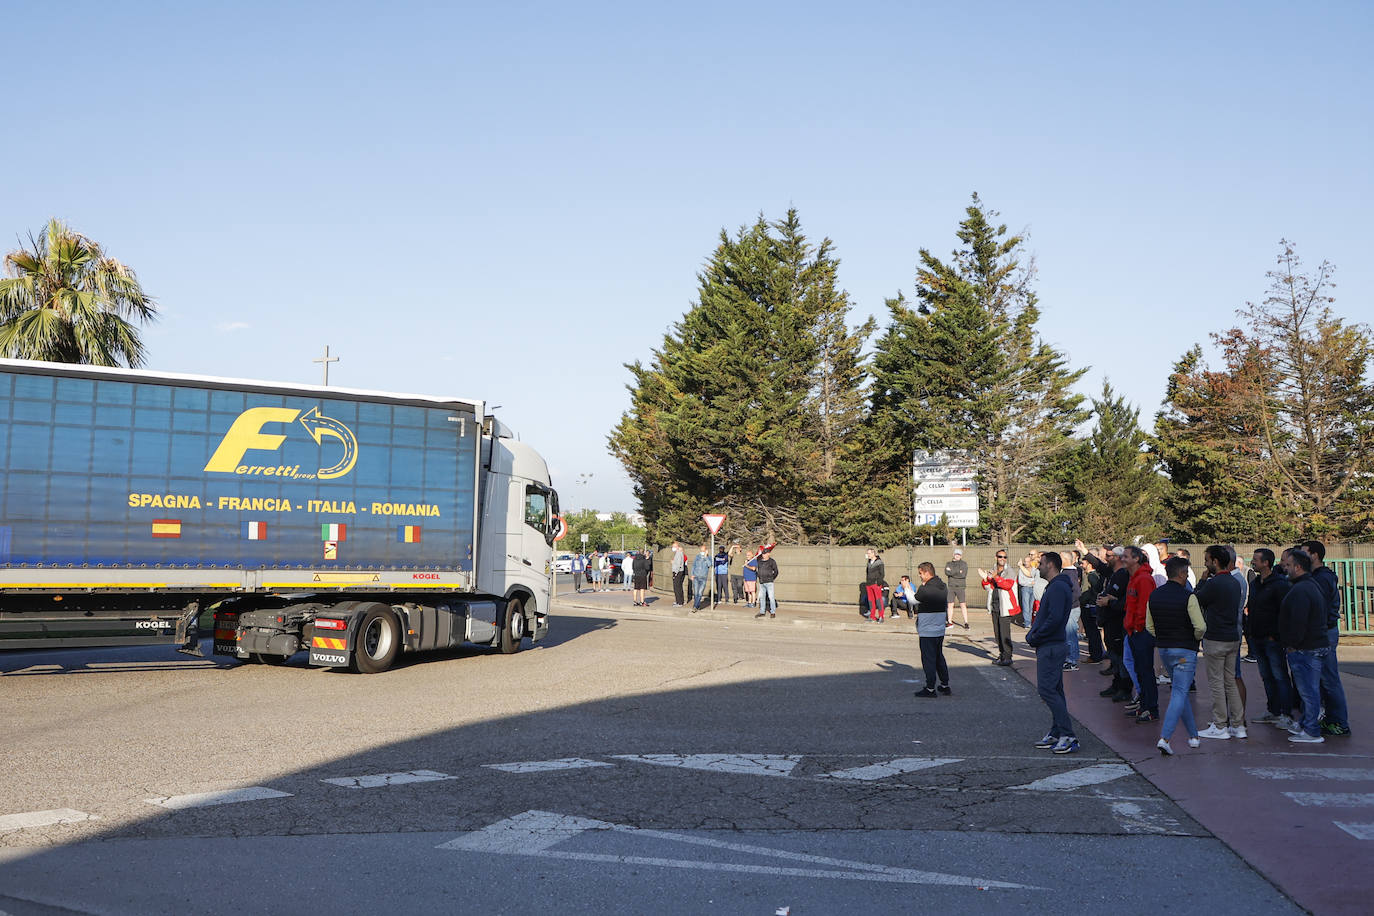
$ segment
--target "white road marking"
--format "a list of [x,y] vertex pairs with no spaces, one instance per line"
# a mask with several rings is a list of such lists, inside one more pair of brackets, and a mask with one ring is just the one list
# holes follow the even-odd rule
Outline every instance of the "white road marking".
[[412,783],[452,779],[457,778],[439,772],[426,770],[406,771],[408,772],[376,774],[348,777],[324,778],[321,782],[352,789],[373,788]]
[[1243,767],[1244,771],[1253,776],[1264,779],[1278,780],[1299,779],[1324,779],[1341,781],[1374,780],[1374,769],[1344,769],[1312,767],[1279,768],[1261,767]]
[[908,772],[914,772],[953,763],[962,762],[963,758],[900,758],[884,762],[826,773],[821,778],[868,781],[873,781]]
[[100,819],[95,815],[72,809],[63,808],[0,816],[0,833],[24,829],[79,822]]
[[1010,667],[995,667],[978,665],[974,668],[978,673],[997,687],[1002,694],[1017,698],[1029,698],[1036,695],[1023,678],[1012,671]]
[[1374,794],[1360,793],[1319,793],[1285,792],[1283,794],[1300,805],[1316,807],[1374,807]]
[[1357,839],[1362,840],[1374,840],[1374,823],[1349,823],[1337,821],[1333,821],[1333,824]]
[[1126,764],[1098,764],[1045,777],[1027,784],[1009,787],[1015,790],[1048,791],[1064,791],[1112,781],[1134,774],[1133,768]]
[[539,772],[596,767],[613,767],[613,764],[579,758],[563,758],[553,760],[521,762],[483,765],[484,767],[500,771],[515,773]]
[[[852,862],[808,854],[717,840],[711,838],[639,828],[586,818],[531,810],[442,844],[437,848],[479,852],[492,852],[581,861],[800,877],[973,887],[1040,890],[1044,888],[963,876],[891,867],[864,862]],[[835,867],[840,869],[799,868],[563,851],[550,848],[584,832],[609,831],[742,853]]]
[[789,776],[801,759],[801,755],[735,754],[702,754],[688,755],[666,754],[651,754],[647,755],[612,755],[617,759],[660,765],[747,775]]
[[292,794],[260,786],[243,788],[165,797],[146,798],[146,803],[176,810],[245,802],[285,797],[290,797]]
[[1150,814],[1145,812],[1141,805],[1127,801],[1112,803],[1111,809],[1114,816],[1128,834],[1147,834],[1184,835],[1177,820],[1162,814]]

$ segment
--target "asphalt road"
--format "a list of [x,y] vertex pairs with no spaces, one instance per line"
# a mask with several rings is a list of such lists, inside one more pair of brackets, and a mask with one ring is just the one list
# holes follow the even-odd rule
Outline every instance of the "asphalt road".
[[19,653],[0,656],[5,734],[0,783],[0,911],[11,913],[355,913],[442,908],[485,913],[761,913],[1049,911],[1284,913],[1299,909],[1095,737],[1083,732],[1081,753],[1057,757],[1030,747],[1048,725],[1043,706],[1018,674],[988,666],[982,652],[955,636],[949,649],[954,696],[916,701],[915,639],[637,614],[566,610],[546,643],[511,657],[476,650],[420,657],[377,676],[190,659],[163,648]]

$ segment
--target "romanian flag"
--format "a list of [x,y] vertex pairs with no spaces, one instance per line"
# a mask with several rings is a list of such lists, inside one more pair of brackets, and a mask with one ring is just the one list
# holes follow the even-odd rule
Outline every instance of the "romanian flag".
[[267,526],[265,522],[254,522],[242,522],[242,538],[250,540],[265,540],[266,536]]
[[340,542],[346,540],[346,524],[322,524],[322,540]]
[[181,534],[181,523],[179,520],[157,519],[153,519],[151,526],[151,536],[155,538],[180,538]]
[[397,528],[397,538],[398,542],[407,543],[417,543],[421,541],[421,526],[404,525]]

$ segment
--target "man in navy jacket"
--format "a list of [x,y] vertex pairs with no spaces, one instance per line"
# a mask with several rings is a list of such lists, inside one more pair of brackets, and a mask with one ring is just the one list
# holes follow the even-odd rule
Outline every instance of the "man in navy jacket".
[[1039,566],[1040,575],[1049,582],[1040,600],[1039,608],[1026,635],[1026,643],[1037,650],[1037,691],[1052,714],[1051,730],[1034,746],[1061,754],[1076,752],[1079,747],[1068,712],[1063,684],[1064,666],[1068,651],[1065,634],[1071,610],[1077,605],[1077,589],[1073,576],[1063,571],[1061,554],[1048,551],[1042,554]]

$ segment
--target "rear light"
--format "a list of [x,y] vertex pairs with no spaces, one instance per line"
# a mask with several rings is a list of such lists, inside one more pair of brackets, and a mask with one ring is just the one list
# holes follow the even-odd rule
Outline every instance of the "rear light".
[[347,630],[347,624],[344,620],[324,618],[316,618],[315,625],[315,629],[336,630]]

